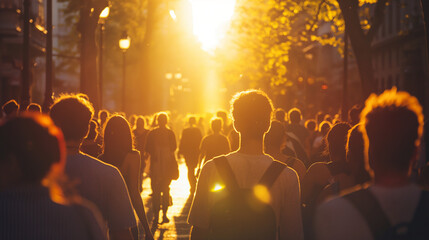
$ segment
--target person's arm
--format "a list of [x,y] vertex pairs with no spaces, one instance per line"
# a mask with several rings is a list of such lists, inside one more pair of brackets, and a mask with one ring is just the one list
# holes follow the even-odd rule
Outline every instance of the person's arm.
[[205,229],[194,226],[192,226],[190,236],[190,240],[203,240],[208,239],[208,235],[209,231]]
[[[104,183],[106,204],[106,218],[108,225],[110,231],[111,239],[133,239],[129,228],[136,227],[136,221],[133,209],[127,188],[122,176],[117,168],[109,166],[110,170],[105,172],[106,176],[103,183]],[[131,238],[127,238],[127,234],[129,234]]]
[[150,229],[143,204],[143,200],[140,195],[138,186],[139,182],[140,156],[137,152],[133,152],[135,153],[128,154],[126,158],[128,168],[127,171],[129,175],[127,185],[129,190],[131,201],[139,219],[142,224],[145,231],[146,239],[154,239]]
[[286,169],[287,172],[283,172],[280,177],[285,177],[283,174],[287,174],[286,180],[284,181],[285,185],[283,186],[285,189],[282,200],[280,216],[280,224],[279,222],[280,229],[279,236],[279,240],[294,239],[303,239],[303,231],[301,209],[300,188],[296,172],[289,169]]

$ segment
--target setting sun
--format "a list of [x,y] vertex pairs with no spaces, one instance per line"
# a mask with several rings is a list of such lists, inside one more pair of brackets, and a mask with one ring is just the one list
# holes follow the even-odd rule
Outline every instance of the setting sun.
[[235,0],[189,0],[192,6],[193,18],[193,32],[201,43],[202,45],[202,49],[209,52],[214,50],[224,36],[234,12]]

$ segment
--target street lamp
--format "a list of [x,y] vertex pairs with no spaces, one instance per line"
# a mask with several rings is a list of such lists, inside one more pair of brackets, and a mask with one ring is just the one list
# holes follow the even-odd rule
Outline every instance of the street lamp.
[[100,33],[99,38],[99,84],[100,104],[100,108],[102,108],[103,104],[103,61],[103,39],[104,25],[106,20],[109,15],[110,11],[110,9],[107,5],[102,11],[99,16]]
[[121,39],[119,41],[119,46],[123,53],[123,72],[122,91],[122,109],[125,113],[126,99],[126,51],[129,49],[130,45],[130,38],[127,34],[126,32],[123,32]]

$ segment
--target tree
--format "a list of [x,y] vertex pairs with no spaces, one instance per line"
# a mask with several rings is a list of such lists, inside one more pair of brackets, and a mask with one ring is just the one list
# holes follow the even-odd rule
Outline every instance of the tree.
[[[304,73],[309,72],[309,62],[305,60],[306,50],[314,44],[330,45],[337,48],[342,55],[344,44],[343,35],[346,28],[350,34],[350,39],[359,70],[362,86],[362,93],[363,97],[374,91],[374,86],[371,51],[371,43],[382,22],[385,5],[390,0],[291,0],[287,1],[277,0],[260,0],[256,1],[242,0],[237,2],[236,13],[228,38],[229,43],[224,50],[224,54],[220,53],[218,57],[227,59],[224,69],[226,79],[238,79],[239,75],[251,82],[265,81],[265,84],[258,83],[272,90],[280,87],[296,85],[296,81],[302,77]],[[318,35],[317,29],[328,24],[331,29],[330,34]],[[231,57],[231,48],[236,51]],[[374,6],[374,11],[370,10],[370,5]]]

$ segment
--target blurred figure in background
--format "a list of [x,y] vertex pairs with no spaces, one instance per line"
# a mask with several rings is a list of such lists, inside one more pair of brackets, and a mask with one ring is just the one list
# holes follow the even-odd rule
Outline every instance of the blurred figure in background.
[[205,136],[201,142],[200,151],[200,165],[201,167],[209,160],[213,158],[230,152],[230,146],[227,138],[221,133],[222,127],[222,123],[223,123],[221,118],[213,118],[211,121],[211,129],[213,133],[207,136]]
[[90,122],[88,135],[85,137],[80,147],[80,149],[82,152],[87,154],[95,158],[99,155],[101,154],[101,146],[97,143],[98,131],[98,124],[95,120],[91,120]]
[[42,113],[42,109],[40,105],[36,103],[30,103],[27,107],[27,109],[26,110],[30,112],[41,113]]
[[[107,120],[104,130],[104,137],[103,152],[99,157],[99,159],[118,168],[122,174],[127,185],[133,207],[145,231],[145,239],[153,239],[153,237],[148,224],[142,198],[141,199],[139,183],[141,185],[140,163],[141,165],[140,153],[134,149],[133,142],[133,137],[130,126],[125,118],[119,115],[114,115]],[[134,231],[134,238],[138,240],[138,234]]]
[[160,112],[156,117],[157,126],[148,133],[146,145],[146,151],[150,156],[150,173],[153,196],[152,204],[154,213],[153,224],[158,224],[159,220],[159,213],[162,205],[163,216],[162,223],[167,223],[171,220],[167,217],[167,212],[170,205],[170,184],[172,180],[178,178],[178,172],[176,159],[174,154],[176,150],[177,146],[175,134],[171,129],[167,127],[168,119],[168,115],[164,112]]
[[306,168],[302,161],[295,157],[289,156],[284,155],[281,151],[285,147],[287,139],[287,134],[286,134],[284,125],[278,121],[272,121],[270,129],[265,135],[264,144],[264,149],[265,153],[271,156],[275,159],[284,163],[296,171],[298,175],[300,182],[302,181],[306,173]]
[[202,134],[200,130],[196,124],[196,119],[194,116],[190,116],[188,121],[189,125],[187,128],[183,129],[179,145],[178,154],[179,156],[183,156],[185,160],[188,171],[188,179],[190,186],[190,191],[192,194],[195,190],[196,184],[195,168],[197,167],[200,153],[200,145],[202,138]]

